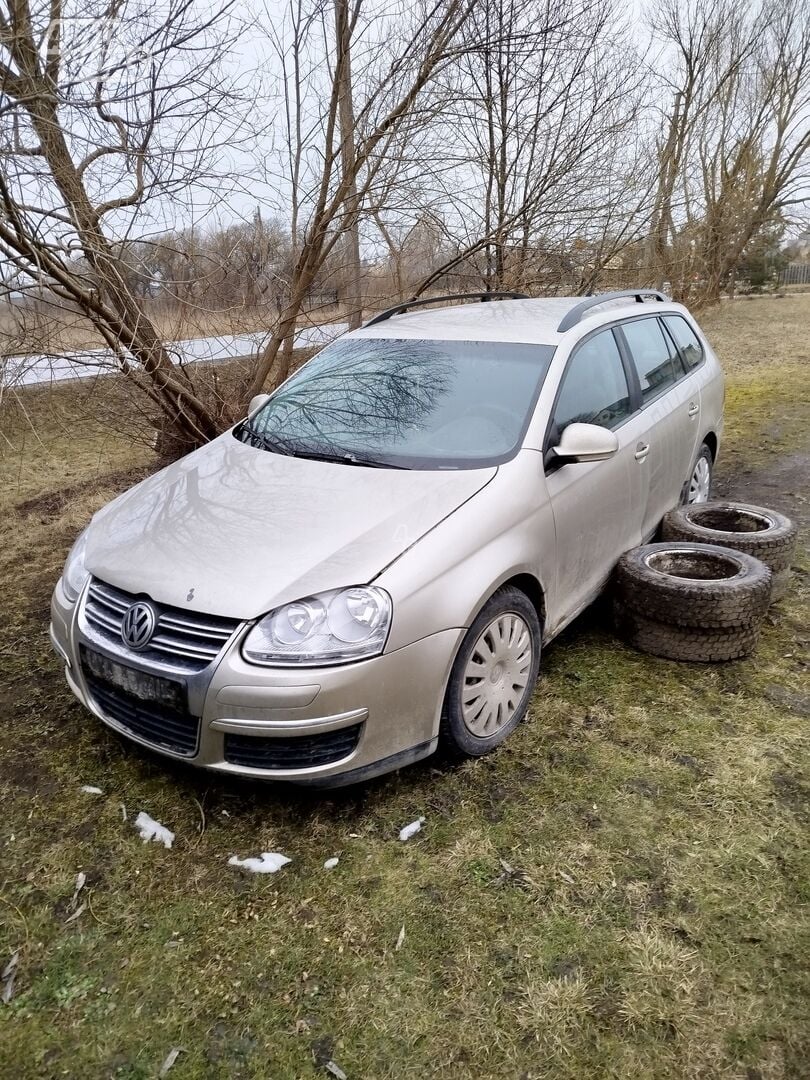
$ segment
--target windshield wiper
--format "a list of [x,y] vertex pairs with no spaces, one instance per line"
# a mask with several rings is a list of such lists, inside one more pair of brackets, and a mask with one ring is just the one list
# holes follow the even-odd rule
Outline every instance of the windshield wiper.
[[401,470],[408,470],[408,466],[400,465],[350,452],[338,453],[324,453],[316,451],[300,450],[285,450],[292,456],[313,460],[365,467],[394,469]]
[[239,434],[244,433],[253,445],[257,445],[269,451],[298,458],[365,467],[408,470],[408,466],[401,465],[347,451],[335,453],[323,452],[294,447],[287,442],[270,436],[254,428],[245,421]]
[[242,426],[240,434],[245,433],[253,445],[257,445],[271,452],[277,452],[283,454],[289,454],[293,452],[285,445],[274,440],[245,422]]

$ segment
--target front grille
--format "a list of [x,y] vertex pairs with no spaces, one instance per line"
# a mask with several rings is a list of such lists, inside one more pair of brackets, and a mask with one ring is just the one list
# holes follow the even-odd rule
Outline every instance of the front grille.
[[95,704],[101,713],[118,724],[132,734],[156,746],[186,756],[193,756],[197,749],[200,723],[198,718],[159,703],[146,701],[91,674],[85,665],[83,672],[87,688]]
[[[147,647],[138,651],[137,656],[145,660],[150,659],[182,671],[191,673],[203,670],[215,659],[239,625],[238,621],[220,617],[195,613],[152,603],[158,615],[156,630]],[[94,634],[120,652],[129,652],[123,644],[120,633],[123,614],[138,597],[93,578],[88,590],[84,607],[84,618]]]
[[227,762],[236,765],[258,769],[277,770],[296,770],[334,763],[351,754],[357,746],[362,725],[358,724],[325,733],[306,736],[266,738],[233,734],[226,734],[224,741],[224,755]]

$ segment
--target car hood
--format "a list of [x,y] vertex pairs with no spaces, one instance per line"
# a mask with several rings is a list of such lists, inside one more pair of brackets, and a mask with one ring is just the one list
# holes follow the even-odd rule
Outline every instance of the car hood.
[[122,494],[95,516],[87,533],[86,564],[92,574],[114,586],[179,608],[242,619],[254,618],[283,603],[324,590],[369,582],[410,546],[488,483],[498,470],[494,468],[450,471],[399,470],[350,466],[278,455],[243,444],[229,432]]

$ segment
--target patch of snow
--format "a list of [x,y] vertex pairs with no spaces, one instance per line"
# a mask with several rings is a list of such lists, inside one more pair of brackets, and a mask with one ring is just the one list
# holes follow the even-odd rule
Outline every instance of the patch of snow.
[[158,1076],[161,1080],[167,1075],[176,1062],[180,1054],[184,1052],[184,1048],[180,1047],[176,1047],[171,1050],[165,1059],[159,1071]]
[[69,907],[73,908],[77,907],[79,894],[86,884],[86,874],[82,871],[80,871],[77,876],[74,892],[70,903]]
[[229,865],[237,866],[254,873],[275,873],[285,865],[293,861],[282,854],[274,852],[263,852],[260,857],[249,857],[242,860],[235,855],[228,859]]
[[420,817],[406,826],[399,832],[399,841],[406,842],[420,831],[426,819],[424,817]]
[[334,868],[338,865],[339,861],[339,857],[331,857],[324,862],[324,869],[330,870]]
[[16,971],[13,971],[3,985],[3,989],[0,998],[3,1004],[8,1004],[11,1000],[13,996],[16,977]]
[[103,790],[97,786],[89,785],[83,785],[80,789],[83,793],[95,795],[103,795]]
[[[120,370],[120,361],[111,351],[95,349],[62,354],[57,353],[7,357],[0,364],[0,386],[24,385],[40,383],[52,383],[112,373]],[[175,363],[188,364],[199,362],[223,362],[234,358],[256,355],[270,337],[269,333],[252,333],[167,342],[167,350]],[[301,328],[295,335],[294,347],[303,348],[327,344],[349,329],[345,321]]]
[[4,1004],[8,1004],[11,1000],[13,996],[19,957],[19,951],[15,951],[11,956],[8,962],[0,975],[0,983],[2,983],[2,991],[0,994],[0,1000]]
[[163,844],[165,848],[170,849],[175,839],[175,834],[141,810],[136,818],[134,824],[144,842],[155,841]]
[[83,902],[64,922],[65,927],[70,924],[79,919],[86,909],[86,906]]

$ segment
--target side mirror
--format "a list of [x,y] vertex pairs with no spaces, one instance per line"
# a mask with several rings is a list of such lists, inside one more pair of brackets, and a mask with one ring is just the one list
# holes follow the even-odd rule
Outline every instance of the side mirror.
[[618,449],[618,440],[615,433],[599,425],[583,423],[571,423],[564,430],[557,445],[552,449],[555,456],[569,462],[589,462],[603,460],[615,454]]
[[269,394],[263,393],[254,396],[249,403],[248,412],[248,416],[252,416],[256,412],[262,407],[263,407],[270,398]]

